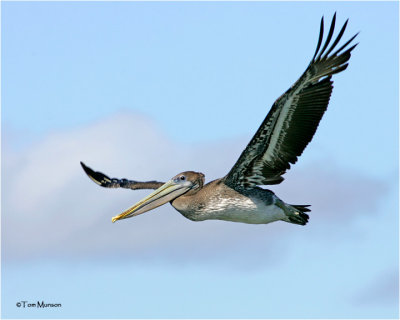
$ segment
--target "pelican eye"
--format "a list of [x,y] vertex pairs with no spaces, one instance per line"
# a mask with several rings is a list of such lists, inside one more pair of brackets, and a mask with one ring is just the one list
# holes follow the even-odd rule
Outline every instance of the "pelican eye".
[[179,180],[184,181],[186,180],[186,177],[184,175],[180,175],[182,176],[179,176]]

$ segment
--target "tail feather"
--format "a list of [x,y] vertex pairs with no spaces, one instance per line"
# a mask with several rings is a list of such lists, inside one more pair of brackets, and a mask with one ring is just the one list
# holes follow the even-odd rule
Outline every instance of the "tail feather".
[[289,205],[295,209],[290,215],[288,215],[289,222],[296,224],[302,225],[306,225],[307,224],[309,219],[309,215],[304,212],[308,212],[312,211],[308,208],[310,205]]
[[309,212],[312,210],[307,208],[311,206],[312,205],[290,205],[293,207],[303,212]]

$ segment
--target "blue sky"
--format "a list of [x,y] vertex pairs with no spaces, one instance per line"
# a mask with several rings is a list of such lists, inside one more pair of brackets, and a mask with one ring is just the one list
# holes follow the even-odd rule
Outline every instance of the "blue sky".
[[[150,2],[2,2],[2,318],[398,318],[398,4],[394,2]],[[207,181],[223,176],[230,169],[274,102],[302,73],[313,55],[318,37],[320,17],[324,14],[327,25],[336,10],[338,26],[350,19],[344,39],[361,30],[348,70],[334,77],[334,90],[329,107],[312,142],[281,185],[270,187],[276,194],[289,203],[312,204],[310,223],[305,228],[281,222],[259,226],[213,221],[195,223],[185,219],[169,205],[135,218],[111,225],[110,218],[146,195],[148,191],[108,190],[99,188],[84,175],[79,165],[80,160],[112,176],[148,180],[166,180],[183,170],[204,171]],[[22,301],[60,303],[63,307],[49,309],[17,308],[15,303]]]

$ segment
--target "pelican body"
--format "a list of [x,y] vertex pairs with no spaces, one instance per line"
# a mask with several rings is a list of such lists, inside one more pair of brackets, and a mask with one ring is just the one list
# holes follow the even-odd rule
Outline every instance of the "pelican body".
[[[285,214],[285,204],[271,191],[257,187],[251,188],[244,188],[236,190],[230,187],[222,179],[218,179],[206,184],[203,188],[195,187],[190,191],[171,201],[171,205],[184,216],[193,221],[200,221],[213,219],[256,224],[264,224],[278,220],[285,220],[296,223],[305,224],[308,216],[302,214],[300,218],[294,209],[290,210],[290,206],[286,206],[287,214]],[[204,174],[190,171],[182,173],[172,179],[180,179],[183,175],[192,181],[198,181],[200,186],[204,181]],[[289,219],[293,215],[292,221]]]
[[333,87],[332,75],[341,72],[347,68],[351,53],[357,44],[348,47],[357,34],[352,37],[338,49],[334,51],[341,39],[347,26],[347,20],[331,45],[337,15],[334,14],[325,44],[321,48],[324,30],[324,19],[321,19],[319,39],[313,58],[303,74],[284,94],[277,99],[259,128],[231,170],[224,177],[205,184],[205,177],[202,173],[191,171],[182,172],[166,182],[151,181],[141,182],[126,179],[110,178],[104,174],[93,170],[81,162],[84,171],[96,183],[105,188],[156,189],[152,193],[120,214],[112,218],[112,222],[136,216],[158,207],[168,202],[185,217],[193,221],[201,221],[213,219],[254,224],[265,224],[279,220],[304,226],[308,221],[309,205],[292,205],[284,202],[271,191],[259,186],[279,184],[284,180],[282,176],[296,161],[311,140],[328,105]]

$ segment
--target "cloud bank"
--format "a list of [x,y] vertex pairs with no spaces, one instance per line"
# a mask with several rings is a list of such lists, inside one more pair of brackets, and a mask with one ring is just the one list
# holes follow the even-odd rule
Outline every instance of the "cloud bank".
[[3,260],[26,260],[46,258],[97,258],[108,257],[141,261],[167,259],[172,262],[205,259],[230,261],[234,264],[241,265],[243,253],[248,257],[247,262],[256,265],[262,260],[273,256],[275,262],[285,258],[285,248],[289,247],[285,237],[290,233],[293,240],[299,237],[312,239],[318,232],[318,226],[350,220],[376,206],[387,185],[381,182],[337,168],[333,164],[309,167],[296,166],[287,175],[283,184],[271,187],[285,202],[297,204],[313,204],[309,226],[303,227],[281,222],[265,225],[250,225],[217,221],[193,222],[185,219],[169,205],[128,220],[112,224],[111,217],[121,212],[147,194],[149,190],[137,191],[118,189],[112,190],[99,187],[89,180],[80,167],[79,161],[83,161],[94,169],[104,172],[111,177],[165,181],[181,171],[194,170],[205,173],[207,181],[223,176],[233,165],[247,143],[247,138],[240,141],[223,141],[213,144],[184,145],[171,141],[155,124],[145,117],[130,113],[121,113],[91,125],[64,132],[56,132],[33,145],[28,149],[13,151],[8,142],[3,153],[3,176],[2,229]]

